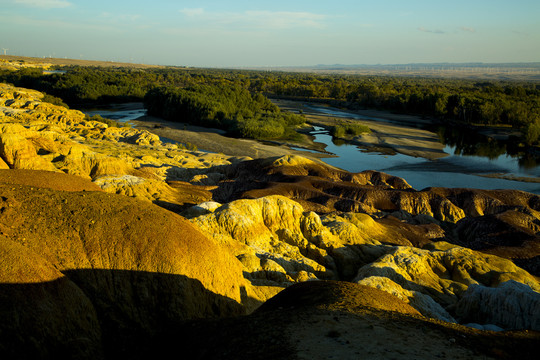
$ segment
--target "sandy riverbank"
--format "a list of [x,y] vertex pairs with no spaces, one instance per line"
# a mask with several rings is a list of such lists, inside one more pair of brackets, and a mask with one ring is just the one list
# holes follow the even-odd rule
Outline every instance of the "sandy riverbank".
[[[199,127],[177,122],[172,122],[149,116],[145,116],[131,122],[138,128],[147,130],[159,136],[183,143],[189,143],[201,150],[235,156],[248,156],[252,158],[259,158],[292,154],[296,154],[316,159],[333,156],[324,152],[325,144],[314,142],[312,137],[304,134],[301,140],[295,142],[279,141],[266,142],[244,139],[237,139],[224,136],[224,131]],[[432,160],[448,156],[443,150],[444,145],[440,143],[437,134],[410,126],[429,120],[413,116],[390,114],[369,110],[365,110],[365,117],[384,118],[397,123],[381,122],[370,120],[361,120],[362,124],[366,125],[371,129],[371,133],[348,139],[353,144],[375,151],[386,153],[400,153],[411,156],[424,158]],[[359,120],[350,120],[322,114],[314,110],[305,108],[301,102],[279,101],[278,105],[285,110],[297,112],[301,109],[307,120],[312,125],[326,127],[330,127],[339,122],[355,122]],[[311,151],[301,151],[297,148],[302,148]]]
[[302,147],[315,151],[324,151],[324,145],[313,143],[305,135],[306,143],[264,142],[247,139],[238,139],[225,136],[223,130],[199,127],[177,122],[166,121],[162,119],[149,116],[145,116],[130,122],[140,129],[147,130],[161,137],[176,141],[185,144],[190,144],[196,146],[198,150],[219,153],[232,156],[245,156],[253,158],[262,158],[295,154],[315,159],[332,156],[321,152],[311,152],[292,149],[288,146]]
[[[405,155],[433,160],[449,156],[443,150],[445,146],[440,141],[437,134],[417,127],[433,124],[433,120],[410,115],[396,114],[384,111],[370,110],[346,111],[364,118],[360,120],[323,114],[308,103],[283,100],[272,100],[276,105],[285,110],[302,113],[310,124],[326,127],[331,127],[338,123],[360,123],[369,127],[372,133],[359,136],[347,138],[347,141],[358,146],[383,153],[400,153]],[[378,121],[372,119],[384,119],[384,121]]]
[[[447,161],[437,162],[451,156],[443,150],[445,146],[440,142],[437,134],[415,127],[431,121],[419,117],[396,114],[373,110],[362,110],[353,113],[372,119],[350,119],[322,114],[311,107],[304,107],[301,102],[284,102],[278,105],[284,110],[302,112],[311,126],[319,126],[329,128],[339,122],[359,122],[371,128],[371,133],[345,139],[348,143],[356,145],[361,149],[390,155],[398,153],[427,160],[420,165],[406,165],[399,167],[399,170],[412,169],[416,166],[421,172],[432,167],[433,171],[475,175],[485,178],[499,179],[522,183],[540,183],[539,178],[528,175],[506,173],[496,166],[491,169],[484,168],[480,171]],[[159,118],[145,116],[131,122],[138,128],[147,130],[163,138],[167,138],[181,143],[194,145],[198,150],[223,154],[230,156],[256,158],[274,157],[292,154],[300,155],[315,160],[333,157],[332,153],[325,152],[326,145],[313,141],[314,137],[307,134],[312,127],[304,128],[301,139],[296,142],[277,141],[267,142],[245,139],[237,139],[224,136],[225,131],[193,126],[182,123],[165,121]],[[377,122],[374,118],[383,120]]]

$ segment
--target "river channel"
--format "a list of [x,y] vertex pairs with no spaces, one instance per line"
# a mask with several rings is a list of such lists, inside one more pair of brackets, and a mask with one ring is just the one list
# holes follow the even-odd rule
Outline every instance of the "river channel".
[[[453,131],[451,136],[442,136],[443,150],[448,156],[433,160],[410,156],[398,153],[391,155],[385,154],[339,141],[335,141],[326,129],[315,127],[311,134],[315,137],[314,141],[326,144],[326,151],[333,153],[338,157],[321,159],[331,165],[353,172],[359,172],[367,169],[380,171],[406,179],[410,185],[419,190],[428,187],[441,187],[493,189],[514,189],[540,194],[540,168],[533,160],[525,163],[523,157],[509,155],[495,145],[490,145],[491,149],[487,149],[479,143],[471,144],[476,146],[463,146],[467,142],[481,141],[479,136],[474,137],[470,134]],[[383,122],[396,124],[396,121],[382,118],[368,117],[328,107],[311,105],[309,110],[315,110],[330,116],[350,119]],[[485,151],[488,155],[484,156],[470,154],[472,147]],[[518,179],[526,181],[508,180],[511,178]],[[486,144],[494,143],[487,140]]]
[[[471,188],[488,189],[515,189],[540,194],[540,167],[534,162],[525,165],[522,158],[511,156],[505,153],[497,155],[492,153],[488,156],[470,155],[464,155],[465,151],[461,147],[449,143],[442,149],[448,156],[433,160],[396,153],[392,155],[375,151],[346,143],[335,141],[326,129],[315,126],[311,133],[315,141],[326,145],[326,151],[336,156],[320,159],[333,166],[352,172],[358,172],[366,170],[376,170],[404,178],[413,188],[420,190],[429,187]],[[126,105],[118,105],[105,109],[82,110],[87,114],[92,115],[98,114],[102,116],[124,122],[144,116],[146,112],[141,105],[130,104]],[[352,113],[332,108],[313,105],[309,109],[331,116],[351,119],[387,122],[394,122],[383,118],[365,117]],[[525,181],[508,180],[510,178],[518,178]]]

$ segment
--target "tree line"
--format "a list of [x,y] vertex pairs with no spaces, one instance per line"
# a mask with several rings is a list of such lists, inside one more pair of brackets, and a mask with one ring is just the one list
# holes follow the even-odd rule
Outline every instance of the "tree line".
[[[44,75],[39,69],[26,69],[17,71],[0,71],[0,81],[9,82],[15,85],[37,89],[60,99],[71,106],[79,106],[83,104],[134,101],[143,101],[147,94],[157,115],[158,97],[163,97],[162,102],[172,108],[171,93],[182,103],[183,115],[192,121],[225,128],[238,136],[256,136],[255,125],[296,123],[299,119],[287,119],[280,113],[257,100],[257,96],[289,98],[323,102],[351,109],[371,108],[432,117],[443,123],[461,123],[480,126],[491,125],[503,125],[522,130],[524,135],[522,140],[529,144],[537,144],[540,137],[540,84],[536,82],[496,81],[484,81],[386,76],[337,75],[208,69],[174,68],[145,69],[76,67],[64,67],[65,74]],[[188,99],[200,101],[204,121],[185,114]],[[231,108],[234,101],[242,101],[236,110]],[[251,95],[252,105],[246,105],[247,94]],[[209,107],[213,109],[206,112],[202,110]],[[281,132],[279,125],[276,134]],[[167,113],[172,109],[160,111]],[[223,102],[216,106],[216,101]]]
[[291,138],[296,134],[295,127],[304,123],[304,117],[295,114],[283,112],[266,97],[259,93],[253,95],[246,89],[238,85],[227,86],[221,85],[198,85],[184,88],[168,86],[154,88],[148,92],[144,98],[144,103],[149,115],[157,116],[172,121],[179,121],[201,126],[218,128],[226,130],[230,136],[259,139]]

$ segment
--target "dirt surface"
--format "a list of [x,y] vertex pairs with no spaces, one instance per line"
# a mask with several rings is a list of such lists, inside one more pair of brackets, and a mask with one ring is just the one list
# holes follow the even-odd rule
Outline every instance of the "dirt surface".
[[[396,309],[392,311],[376,309],[372,305],[386,303],[390,299],[387,294],[357,285],[343,282],[337,283],[316,281],[292,286],[273,299],[250,316],[203,322],[191,323],[187,333],[175,334],[176,341],[184,341],[192,359],[304,359],[308,360],[331,359],[397,359],[401,360],[426,359],[532,359],[539,339],[539,334],[534,332],[510,332],[498,333],[482,331],[429,319]],[[164,350],[173,343],[168,340]],[[397,303],[393,298],[389,303]]]
[[142,64],[126,63],[109,61],[91,60],[86,60],[57,58],[45,57],[42,58],[34,57],[16,56],[8,55],[0,55],[0,60],[4,60],[14,62],[18,62],[23,61],[28,64],[38,64],[65,65],[86,66],[109,67],[117,67],[143,68],[148,68],[165,67],[163,66]]
[[[199,127],[186,124],[179,122],[171,122],[158,118],[149,116],[145,116],[131,122],[138,129],[147,130],[161,137],[179,142],[185,144],[190,144],[196,146],[198,150],[209,152],[220,153],[232,156],[245,156],[253,158],[263,158],[295,154],[316,159],[331,156],[323,153],[316,153],[297,150],[292,149],[284,143],[274,142],[264,142],[247,139],[238,139],[225,136],[223,130]],[[307,143],[305,148],[324,150],[322,144],[313,144]],[[302,144],[293,144],[297,146],[302,146]]]
[[101,188],[92,182],[77,176],[56,172],[36,170],[10,169],[8,170],[0,170],[0,184],[14,184],[39,187],[40,188],[46,188],[54,190],[67,191],[101,191]]
[[395,152],[416,157],[421,157],[432,160],[448,156],[443,150],[444,146],[435,133],[418,128],[432,123],[435,120],[411,115],[395,114],[387,111],[367,110],[345,111],[364,118],[362,120],[326,115],[312,107],[313,104],[299,101],[277,100],[272,100],[276,105],[285,110],[303,113],[310,124],[328,128],[340,123],[362,124],[370,128],[371,133],[345,139],[351,143],[377,151],[386,152]]

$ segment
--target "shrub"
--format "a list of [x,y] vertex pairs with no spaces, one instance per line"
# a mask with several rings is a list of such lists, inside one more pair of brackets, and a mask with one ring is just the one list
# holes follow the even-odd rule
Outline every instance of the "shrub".
[[92,116],[86,115],[84,120],[91,121],[95,121],[100,122],[106,124],[110,127],[130,127],[130,125],[129,124],[106,118],[101,117],[103,116],[98,115],[94,115]]
[[69,107],[62,99],[45,93],[43,98],[42,99],[43,102],[51,103],[51,104],[64,107],[69,109]]
[[342,138],[346,136],[357,136],[364,133],[371,133],[371,130],[367,126],[359,124],[354,124],[346,123],[348,124],[340,123],[332,127],[331,132],[332,136],[339,138]]
[[161,117],[171,121],[180,121],[196,125],[208,127],[214,127],[226,130],[229,135],[257,139],[275,139],[290,135],[293,128],[304,123],[304,117],[295,114],[284,113],[264,96],[258,93],[252,96],[250,92],[243,87],[232,85],[200,85],[184,88],[171,86],[154,88],[147,93],[144,100],[149,115]]

